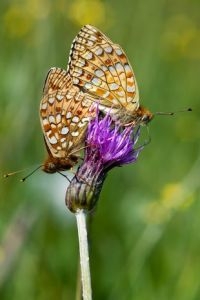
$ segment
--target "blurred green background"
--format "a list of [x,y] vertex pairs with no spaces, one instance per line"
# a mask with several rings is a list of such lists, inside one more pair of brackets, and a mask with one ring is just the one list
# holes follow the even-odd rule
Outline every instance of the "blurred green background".
[[75,218],[65,207],[64,199],[67,183],[66,179],[58,175],[48,175],[39,171],[22,184],[18,181],[42,162],[46,154],[40,126],[38,112],[44,80],[48,69],[54,66],[66,68],[70,46],[72,41],[82,25],[89,23],[98,27],[114,41],[124,48],[134,68],[140,91],[140,101],[152,111],[174,111],[192,106],[194,112],[179,114],[173,117],[157,116],[150,125],[151,142],[142,152],[136,164],[114,169],[109,175],[105,183],[97,209],[91,219],[91,268],[94,299],[137,300],[195,300],[200,299],[200,220],[199,183],[200,161],[199,145],[200,129],[200,90],[200,7],[199,0],[154,0],[150,1],[138,0],[111,0],[107,1],[95,0],[13,0],[0,2],[1,33],[0,86],[0,104],[1,110],[0,133],[1,148],[0,159],[1,174],[26,168],[24,172],[0,181],[0,299],[5,300],[32,300],[75,299],[76,282],[78,263],[78,248]]

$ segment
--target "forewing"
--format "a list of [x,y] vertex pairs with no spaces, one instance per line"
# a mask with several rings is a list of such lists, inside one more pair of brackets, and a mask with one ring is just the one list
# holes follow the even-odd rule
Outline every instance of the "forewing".
[[46,79],[43,92],[43,97],[40,106],[40,114],[41,124],[46,144],[53,157],[63,158],[68,156],[79,148],[83,141],[83,136],[87,127],[87,125],[90,119],[95,113],[92,107],[93,102],[91,100],[90,96],[81,92],[79,88],[73,85],[72,81],[69,74],[66,71],[59,68],[51,68]]
[[130,64],[123,50],[119,45],[115,44],[97,29],[90,25],[85,25],[80,31],[74,40],[71,49],[68,70],[71,75],[74,84],[83,88],[84,90],[93,95],[99,100],[101,104],[109,107],[124,108],[133,111],[139,107],[139,95],[136,80]]

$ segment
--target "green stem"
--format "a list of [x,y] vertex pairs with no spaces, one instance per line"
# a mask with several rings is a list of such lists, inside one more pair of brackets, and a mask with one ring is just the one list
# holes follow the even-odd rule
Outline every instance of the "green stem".
[[90,273],[89,258],[88,243],[87,236],[86,215],[83,209],[76,211],[76,216],[78,232],[79,243],[80,261],[81,274],[82,290],[83,300],[92,300],[91,278]]

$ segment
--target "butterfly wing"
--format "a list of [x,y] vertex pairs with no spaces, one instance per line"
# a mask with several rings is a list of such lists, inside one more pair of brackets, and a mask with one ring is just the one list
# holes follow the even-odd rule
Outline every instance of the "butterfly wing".
[[48,73],[46,79],[43,92],[43,97],[40,104],[40,120],[48,152],[50,152],[53,157],[63,158],[69,156],[71,152],[73,152],[80,147],[88,123],[91,117],[94,116],[94,110],[92,110],[92,103],[89,96],[85,94],[77,87],[73,85],[70,75],[66,71],[59,68],[52,68]]
[[68,67],[68,71],[72,77],[73,83],[78,86],[88,93],[94,95],[99,101],[103,105],[107,107],[113,107],[116,109],[123,109],[129,112],[134,112],[139,106],[139,94],[136,80],[133,71],[125,53],[119,45],[115,44],[96,28],[90,25],[85,25],[80,31],[74,40],[72,45]]

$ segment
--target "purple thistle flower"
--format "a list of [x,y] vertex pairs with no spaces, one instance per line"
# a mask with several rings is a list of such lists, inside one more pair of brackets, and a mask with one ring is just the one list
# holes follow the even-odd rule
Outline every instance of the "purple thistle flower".
[[143,147],[140,147],[134,150],[134,147],[137,142],[139,135],[139,127],[134,134],[134,128],[130,126],[125,128],[125,129],[118,124],[115,124],[108,113],[102,120],[97,112],[97,117],[89,123],[87,132],[85,145],[86,145],[84,158],[83,162],[78,169],[76,174],[68,187],[66,194],[66,203],[68,207],[72,212],[76,212],[77,210],[82,209],[89,211],[93,209],[97,201],[104,181],[109,170],[110,170],[114,167],[136,162],[139,153]]
[[124,129],[118,125],[114,123],[109,114],[107,114],[103,119],[99,119],[98,115],[94,120],[89,123],[87,136],[86,139],[86,150],[85,157],[84,161],[91,162],[95,160],[106,170],[116,166],[119,166],[130,163],[135,162],[140,150],[134,150],[134,146],[136,143],[139,136],[139,129],[134,138],[132,134],[133,132],[133,127],[128,127]]

